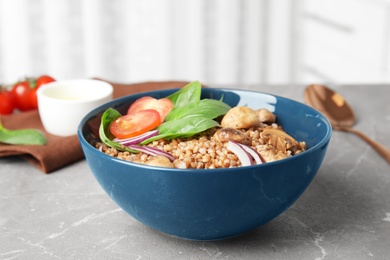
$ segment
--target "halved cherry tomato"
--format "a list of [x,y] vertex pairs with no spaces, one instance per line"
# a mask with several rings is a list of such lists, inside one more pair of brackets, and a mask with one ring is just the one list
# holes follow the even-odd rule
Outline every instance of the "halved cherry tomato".
[[144,110],[138,112],[127,115],[122,116],[112,122],[110,126],[110,132],[117,138],[123,139],[132,137],[137,136],[155,128],[160,124],[160,115],[156,110],[148,109]]
[[155,99],[155,98],[149,96],[145,96],[136,100],[129,108],[127,114],[135,114],[142,110],[151,109],[156,110],[160,115],[161,123],[164,122],[165,118],[172,109],[174,105],[173,104],[168,98]]
[[15,103],[12,95],[9,91],[0,89],[0,114],[6,115],[4,114],[12,114],[15,107]]

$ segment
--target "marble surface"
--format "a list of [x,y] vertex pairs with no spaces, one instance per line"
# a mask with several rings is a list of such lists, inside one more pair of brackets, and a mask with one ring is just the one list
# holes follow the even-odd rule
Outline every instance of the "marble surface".
[[[84,160],[46,175],[41,172],[19,157],[0,158],[0,259],[205,259],[311,259],[315,260],[328,259],[387,259],[390,254],[390,166],[364,142],[354,135],[342,132],[334,132],[331,141],[326,158],[319,172],[304,194],[284,213],[265,225],[249,233],[227,240],[207,242],[184,240],[166,235],[140,224],[116,206],[98,185]],[[390,86],[379,86],[357,85],[334,87],[346,97],[355,110],[358,121],[355,127],[390,148]],[[304,86],[248,86],[244,88],[275,94],[302,101]]]

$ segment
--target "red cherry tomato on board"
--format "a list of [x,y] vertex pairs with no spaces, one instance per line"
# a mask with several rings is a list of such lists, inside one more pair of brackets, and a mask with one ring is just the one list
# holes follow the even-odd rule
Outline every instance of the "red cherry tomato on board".
[[4,114],[12,114],[15,107],[15,103],[12,94],[8,91],[4,90],[0,90],[0,114],[6,115]]
[[134,114],[139,112],[140,111],[148,109],[152,109],[157,111],[160,115],[161,123],[163,123],[165,118],[172,109],[174,105],[173,105],[172,101],[167,98],[156,99],[152,97],[148,96],[147,96],[137,99],[129,108],[127,114]]
[[147,110],[143,110],[136,113],[131,114],[122,116],[112,122],[110,126],[110,132],[117,138],[123,139],[137,136],[147,132],[157,127],[160,123],[160,115],[156,110],[148,109]]

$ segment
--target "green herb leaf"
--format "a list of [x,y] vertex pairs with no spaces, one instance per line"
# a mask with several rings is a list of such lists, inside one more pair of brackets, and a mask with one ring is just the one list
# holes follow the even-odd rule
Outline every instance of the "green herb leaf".
[[36,129],[24,129],[10,130],[3,127],[1,123],[0,124],[0,142],[8,144],[17,145],[42,145],[46,144],[46,139],[43,133],[40,131]]
[[201,92],[201,84],[199,81],[195,81],[188,84],[176,92],[167,97],[167,98],[171,100],[174,105],[174,107],[170,113],[169,113],[165,119],[167,122],[176,118],[176,114],[180,113],[183,108],[187,106],[195,105],[200,100]]
[[195,81],[188,84],[176,92],[166,97],[169,99],[173,102],[174,106],[179,107],[187,105],[189,103],[195,102],[200,100],[201,88],[201,84],[199,81]]
[[178,120],[170,121],[162,124],[156,129],[160,130],[158,135],[150,138],[140,144],[146,144],[159,139],[164,138],[168,139],[177,138],[181,138],[190,137],[211,128],[219,125],[219,123],[211,119],[200,116],[192,116],[188,117]]
[[165,119],[165,122],[158,127],[159,133],[158,135],[144,141],[142,144],[146,144],[158,139],[163,138],[168,139],[189,137],[211,128],[219,125],[219,123],[213,120],[219,116],[226,114],[231,107],[220,100],[208,99],[201,99],[201,86],[200,82],[196,81],[188,84],[183,88],[167,97],[169,99],[174,103],[174,107]]
[[203,117],[211,119],[213,119],[219,116],[226,114],[227,112],[231,107],[221,101],[212,99],[203,99],[193,104],[189,104],[176,113],[172,119],[172,120],[176,120],[189,117]]

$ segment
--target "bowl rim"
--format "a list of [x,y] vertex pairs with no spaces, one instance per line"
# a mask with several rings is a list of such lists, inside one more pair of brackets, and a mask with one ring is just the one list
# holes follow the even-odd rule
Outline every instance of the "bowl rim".
[[184,171],[189,173],[193,172],[205,174],[210,173],[215,173],[224,172],[222,173],[241,171],[244,169],[254,169],[267,167],[294,160],[310,153],[329,143],[332,133],[332,128],[329,120],[321,112],[314,108],[296,100],[265,92],[250,90],[230,88],[218,88],[208,87],[201,90],[219,91],[224,92],[233,92],[237,94],[241,92],[249,93],[253,93],[271,96],[281,100],[292,102],[303,106],[316,113],[318,118],[326,125],[326,132],[324,137],[316,144],[305,151],[296,155],[279,160],[255,165],[239,167],[226,168],[204,169],[198,169],[188,168],[184,169],[178,168],[172,168],[153,166],[131,162],[108,155],[100,151],[91,145],[85,138],[82,132],[83,127],[88,120],[102,110],[103,107],[113,107],[109,104],[115,105],[114,104],[120,103],[130,97],[139,97],[147,95],[151,95],[157,93],[173,93],[181,88],[173,88],[140,92],[117,98],[107,102],[97,107],[84,116],[80,122],[77,131],[78,138],[81,144],[94,153],[106,159],[112,160],[119,163],[124,164],[138,168],[149,169],[155,171],[163,171],[175,173]]

